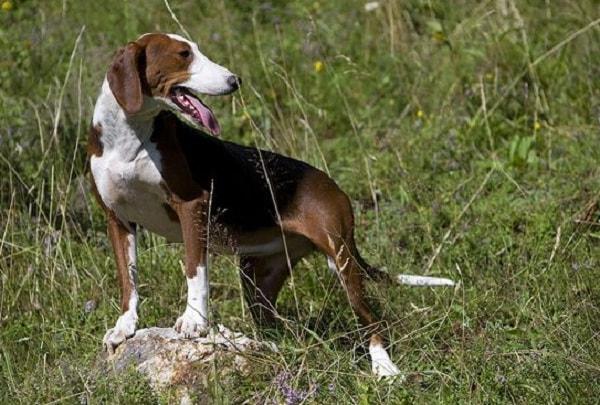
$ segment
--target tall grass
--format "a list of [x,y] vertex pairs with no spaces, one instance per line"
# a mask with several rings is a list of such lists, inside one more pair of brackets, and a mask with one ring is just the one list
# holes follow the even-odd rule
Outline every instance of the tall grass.
[[[363,336],[334,277],[320,256],[301,262],[278,304],[285,321],[277,331],[257,331],[243,305],[235,258],[215,256],[211,268],[213,321],[274,341],[281,348],[279,354],[255,355],[252,376],[222,374],[219,363],[206,370],[201,399],[217,402],[283,401],[282,380],[298,391],[309,391],[308,402],[324,403],[431,402],[596,402],[600,392],[600,287],[598,283],[600,116],[600,10],[595,1],[530,2],[507,0],[475,2],[382,1],[369,13],[361,1],[243,1],[93,1],[56,1],[15,1],[0,11],[0,385],[0,402],[169,402],[171,393],[156,396],[136,373],[109,377],[93,371],[101,349],[101,337],[118,317],[118,289],[102,213],[90,197],[85,179],[85,137],[100,84],[115,49],[147,31],[188,32],[208,56],[244,77],[244,87],[235,96],[210,99],[227,139],[298,157],[330,173],[354,201],[359,246],[368,260],[393,272],[445,275],[461,282],[455,290],[412,289],[369,284],[369,294],[384,318],[393,357],[410,378],[404,384],[379,382],[370,377]],[[181,247],[144,233],[140,248],[140,326],[171,326],[185,305]]]

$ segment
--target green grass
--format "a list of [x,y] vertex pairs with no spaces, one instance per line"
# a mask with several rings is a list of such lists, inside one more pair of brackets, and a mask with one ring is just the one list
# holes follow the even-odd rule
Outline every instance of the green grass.
[[[324,259],[316,256],[301,263],[295,273],[295,295],[288,285],[280,299],[280,311],[289,321],[268,336],[280,347],[280,353],[256,357],[251,375],[220,376],[217,365],[206,371],[203,399],[227,403],[284,401],[273,380],[279,373],[290,372],[292,387],[306,390],[319,386],[309,403],[596,403],[600,395],[600,211],[597,204],[600,187],[600,9],[596,1],[382,1],[379,10],[364,12],[364,1],[170,1],[173,12],[205,53],[245,79],[240,93],[211,101],[227,139],[299,157],[329,172],[354,201],[359,245],[366,259],[395,273],[444,275],[460,281],[460,288],[436,290],[369,285],[369,294],[387,322],[392,355],[409,379],[404,384],[380,382],[371,377],[361,331]],[[114,50],[147,31],[181,32],[162,1],[61,1],[14,1],[13,8],[0,14],[0,402],[44,403],[53,401],[102,403],[169,402],[171,393],[155,396],[136,373],[116,377],[92,371],[101,349],[102,336],[118,317],[118,288],[102,212],[92,200],[85,181],[85,144],[95,96]],[[172,325],[186,302],[180,247],[145,233],[139,249],[141,306],[139,327]],[[260,335],[243,306],[235,260],[216,256],[211,267],[213,320],[250,334]],[[88,314],[84,305],[91,300],[98,306]],[[325,64],[321,72],[314,70],[316,60]]]

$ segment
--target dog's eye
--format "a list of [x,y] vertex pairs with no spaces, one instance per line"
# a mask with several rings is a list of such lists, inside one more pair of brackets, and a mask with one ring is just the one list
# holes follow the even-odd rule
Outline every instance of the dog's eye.
[[182,50],[184,51],[180,51],[179,54],[181,56],[184,58],[188,58],[190,55],[190,51],[188,50]]

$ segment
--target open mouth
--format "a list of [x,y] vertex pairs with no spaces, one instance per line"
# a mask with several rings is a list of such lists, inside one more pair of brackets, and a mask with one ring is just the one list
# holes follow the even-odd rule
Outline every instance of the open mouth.
[[220,127],[211,109],[207,106],[197,97],[190,92],[186,88],[180,87],[176,87],[171,91],[170,98],[182,111],[184,113],[188,115],[195,121],[208,130],[212,135],[220,135]]

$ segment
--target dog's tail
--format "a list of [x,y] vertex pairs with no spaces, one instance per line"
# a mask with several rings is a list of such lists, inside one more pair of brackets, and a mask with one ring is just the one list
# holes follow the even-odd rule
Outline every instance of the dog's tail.
[[443,286],[454,286],[455,282],[447,278],[401,274],[394,276],[391,275],[385,271],[370,265],[361,258],[360,260],[362,269],[365,271],[368,278],[375,281],[383,281],[391,283],[397,283],[410,286],[428,286],[432,287]]

